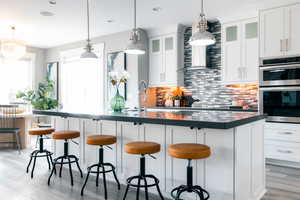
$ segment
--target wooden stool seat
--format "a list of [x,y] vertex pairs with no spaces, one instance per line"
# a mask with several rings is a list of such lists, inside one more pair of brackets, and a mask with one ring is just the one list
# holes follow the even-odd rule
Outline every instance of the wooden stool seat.
[[116,143],[117,139],[115,136],[109,135],[91,135],[93,136],[88,136],[86,142],[86,144],[93,145],[103,146],[104,145],[111,145]]
[[130,142],[125,145],[125,152],[129,153],[130,154],[142,154],[144,155],[149,154],[153,154],[159,152],[161,147],[160,144],[153,142]]
[[197,159],[203,159],[208,157],[212,154],[211,153],[210,147],[206,146],[207,145],[188,143],[180,143],[182,144],[178,144],[170,145],[168,149],[169,155],[172,157],[182,159],[190,159],[188,160]]
[[62,140],[72,139],[80,137],[80,132],[78,131],[69,130],[65,130],[63,131],[58,131],[53,133],[52,135],[53,139]]
[[48,135],[54,132],[56,130],[53,128],[33,128],[35,129],[30,129],[28,132],[29,135]]

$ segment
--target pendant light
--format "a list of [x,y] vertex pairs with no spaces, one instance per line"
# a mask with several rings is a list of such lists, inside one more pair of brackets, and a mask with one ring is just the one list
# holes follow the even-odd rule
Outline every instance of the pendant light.
[[90,15],[89,11],[90,13],[89,4],[89,0],[87,0],[87,35],[88,35],[86,47],[85,48],[84,47],[85,51],[82,55],[81,53],[81,59],[95,59],[99,58],[97,56],[93,51],[93,49],[90,38]]
[[136,0],[134,0],[134,27],[131,33],[130,41],[125,50],[125,53],[132,54],[140,55],[141,54],[145,54],[146,52],[145,48],[141,41],[140,34],[139,28],[138,30],[136,27],[136,8]]
[[192,36],[189,41],[190,45],[195,46],[206,46],[211,45],[216,43],[216,40],[213,34],[207,31],[208,27],[207,22],[207,20],[204,13],[204,5],[203,0],[201,0],[201,9],[200,20],[197,27],[198,29]]
[[15,27],[13,26],[11,27],[12,33],[12,38],[10,39],[5,39],[1,40],[1,53],[4,58],[11,59],[17,59],[15,60],[22,58],[26,53],[26,46],[24,42],[20,41],[15,39]]

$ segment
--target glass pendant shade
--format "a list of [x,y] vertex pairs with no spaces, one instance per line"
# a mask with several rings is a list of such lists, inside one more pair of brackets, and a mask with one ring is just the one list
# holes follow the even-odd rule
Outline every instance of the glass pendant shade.
[[85,52],[81,54],[80,58],[83,59],[96,59],[99,57],[91,50],[93,50],[92,46],[89,44],[88,44],[85,49]]
[[190,39],[189,43],[191,44],[189,45],[196,46],[206,46],[211,45],[216,43],[216,40],[213,34],[207,31],[199,31],[195,33],[194,33]]

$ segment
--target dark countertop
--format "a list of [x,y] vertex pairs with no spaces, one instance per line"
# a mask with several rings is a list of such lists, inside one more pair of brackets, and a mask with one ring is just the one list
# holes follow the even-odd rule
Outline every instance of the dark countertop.
[[146,111],[142,112],[136,111],[130,111],[122,113],[104,112],[92,114],[83,114],[70,112],[66,112],[57,110],[51,111],[33,110],[33,114],[64,117],[81,118],[91,119],[98,120],[107,120],[122,121],[138,123],[145,123],[156,124],[171,125],[184,126],[196,128],[204,128],[227,129],[232,128],[249,123],[266,118],[267,117],[256,112],[247,112],[225,111],[211,111],[207,110],[187,111]]
[[148,107],[147,109],[153,110],[151,109],[162,110],[185,110],[196,111],[200,110],[221,111],[231,111],[248,112],[258,112],[258,110],[256,109],[242,109],[231,107],[227,107],[211,108],[206,108],[190,107]]

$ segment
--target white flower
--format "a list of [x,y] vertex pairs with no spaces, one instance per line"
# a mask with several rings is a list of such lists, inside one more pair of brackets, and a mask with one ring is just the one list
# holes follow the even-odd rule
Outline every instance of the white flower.
[[109,78],[112,80],[117,81],[118,79],[118,73],[114,71],[110,71],[112,72],[109,72]]
[[122,74],[121,79],[123,79],[128,80],[130,77],[130,75],[128,71],[123,71]]

